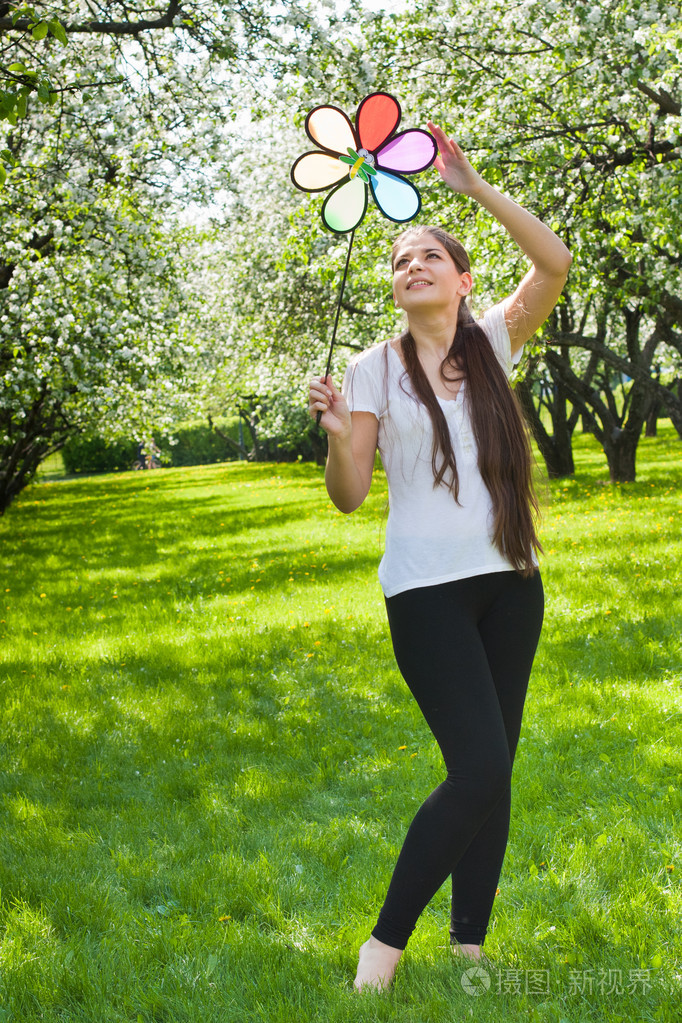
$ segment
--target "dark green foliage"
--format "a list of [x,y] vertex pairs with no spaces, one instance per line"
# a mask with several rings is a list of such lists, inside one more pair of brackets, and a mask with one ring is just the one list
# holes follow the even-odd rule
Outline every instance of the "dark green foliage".
[[119,439],[109,442],[97,434],[82,434],[71,437],[66,443],[62,451],[65,471],[70,474],[80,472],[106,472],[131,469],[136,458],[137,446],[135,440]]
[[[178,428],[171,434],[162,435],[155,440],[161,452],[160,458],[163,465],[177,467],[206,464],[235,460],[238,456],[235,448],[207,424],[192,424]],[[123,438],[108,441],[100,435],[88,433],[69,438],[62,451],[65,471],[69,473],[125,471],[132,469],[138,458],[139,441]],[[222,433],[228,435],[228,421],[219,424]]]
[[[158,443],[162,453],[162,464],[177,467],[206,464],[235,460],[239,457],[236,448],[207,424],[201,423],[181,427],[173,431],[172,435],[162,436]],[[222,434],[229,436],[236,433],[236,429],[228,430],[228,421],[217,424]]]
[[[285,462],[298,461],[320,461],[321,436],[311,429],[307,415],[298,435],[290,431],[286,436],[259,437],[256,449],[247,428],[242,431],[241,446],[237,419],[217,419],[212,426],[201,421],[176,427],[172,432],[155,436],[155,442],[159,448],[161,465],[165,467],[180,467],[211,464],[240,460]],[[121,437],[110,441],[95,433],[87,433],[71,437],[62,449],[64,468],[67,474],[124,471],[132,469],[138,460],[139,441]]]

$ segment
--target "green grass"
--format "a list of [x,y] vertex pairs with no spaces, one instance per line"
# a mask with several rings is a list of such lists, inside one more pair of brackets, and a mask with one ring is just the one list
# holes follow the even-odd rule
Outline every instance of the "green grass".
[[611,487],[604,460],[591,437],[576,438],[577,477],[548,485],[543,535],[547,613],[515,766],[512,831],[486,947],[492,986],[478,998],[463,991],[464,968],[449,959],[447,885],[423,915],[389,994],[357,996],[351,989],[358,949],[375,920],[406,827],[416,807],[442,776],[438,750],[395,669],[376,572],[385,524],[385,486],[381,474],[361,511],[346,518],[331,508],[317,467],[236,464],[41,483],[26,491],[0,522],[2,548],[0,698],[3,773],[0,792],[0,1020],[194,1023],[322,1021],[617,1021],[677,1020],[680,1001],[682,756],[680,563],[682,447],[670,427],[641,444],[638,483]]

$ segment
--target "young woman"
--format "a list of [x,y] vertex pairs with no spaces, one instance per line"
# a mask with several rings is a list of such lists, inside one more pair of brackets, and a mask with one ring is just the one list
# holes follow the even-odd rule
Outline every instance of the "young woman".
[[326,486],[333,503],[346,514],[358,509],[369,492],[377,447],[387,474],[390,495],[386,547],[379,571],[397,663],[442,751],[447,777],[422,804],[408,831],[375,929],[360,950],[355,988],[389,985],[419,915],[450,874],[452,878],[451,942],[456,953],[479,959],[508,840],[512,769],[529,676],[543,620],[543,589],[537,565],[536,502],[532,489],[530,448],[508,378],[524,344],[545,320],[561,293],[572,260],[566,247],[548,227],[485,182],[469,163],[458,145],[429,121],[440,151],[436,166],[447,186],[478,201],[501,223],[533,264],[514,293],[474,322],[465,301],[473,283],[466,252],[454,238],[439,228],[408,228],[395,242],[392,255],[394,303],[406,313],[407,329],[400,338],[374,346],[351,361],[341,394],[330,377],[311,381],[309,409],[329,435]]

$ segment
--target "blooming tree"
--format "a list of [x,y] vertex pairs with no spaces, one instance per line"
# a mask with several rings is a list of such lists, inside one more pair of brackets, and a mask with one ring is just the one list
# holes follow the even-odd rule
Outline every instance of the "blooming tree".
[[[671,385],[680,372],[682,299],[679,285],[682,169],[680,93],[682,34],[678,5],[651,0],[635,5],[619,0],[578,0],[570,5],[551,0],[486,1],[450,3],[428,0],[392,22],[376,20],[369,36],[373,53],[384,54],[382,73],[406,77],[420,101],[447,122],[485,175],[557,228],[572,249],[574,261],[564,301],[541,336],[551,345],[532,360],[554,423],[554,437],[544,427],[535,403],[528,402],[538,437],[555,472],[571,471],[569,435],[579,410],[604,447],[613,480],[634,479],[636,445],[651,404],[659,400],[678,428],[682,430],[682,402]],[[487,218],[463,211],[463,231],[470,234],[473,254],[496,292],[505,292],[519,271],[515,255]],[[621,394],[614,392],[614,380],[626,381]]]
[[[346,91],[370,86],[398,94],[416,124],[430,116],[448,126],[486,178],[549,222],[568,242],[575,259],[563,300],[532,348],[525,384],[519,387],[552,476],[572,472],[571,433],[581,418],[602,443],[613,480],[634,479],[636,447],[645,419],[657,402],[682,431],[682,403],[676,384],[682,368],[681,297],[679,285],[682,167],[679,82],[682,39],[677,6],[651,1],[635,6],[620,0],[563,4],[555,0],[458,0],[422,0],[400,14],[366,13],[353,44],[358,74],[316,96],[304,91],[299,108],[304,115],[309,100],[344,102]],[[327,332],[342,255],[338,239],[330,239],[316,223],[316,200],[305,202],[289,197],[292,222],[279,226],[258,263],[258,292],[271,298],[248,313],[280,348],[288,342],[266,319],[274,308],[293,345],[303,345],[310,352],[324,347],[315,336]],[[423,199],[422,222],[439,222],[460,234],[470,250],[476,272],[475,299],[481,307],[508,294],[524,271],[524,261],[499,226],[471,201],[447,195],[434,174],[419,185]],[[340,346],[363,346],[398,326],[391,312],[386,246],[390,230],[368,216],[359,232],[341,326]]]
[[[349,93],[357,100],[365,88],[397,93],[416,125],[430,116],[448,126],[486,178],[549,222],[568,242],[575,259],[563,300],[531,349],[519,390],[552,476],[573,472],[571,435],[580,419],[602,442],[613,480],[634,479],[637,442],[647,416],[658,403],[682,432],[682,403],[677,385],[682,369],[682,296],[679,285],[682,167],[679,80],[682,39],[677,6],[656,0],[634,6],[621,0],[564,4],[554,0],[458,0],[420,0],[401,13],[365,12],[350,42],[356,73],[321,90],[317,81],[301,87],[294,126],[300,141],[304,114],[313,101],[345,104]],[[287,173],[282,164],[301,149],[287,141],[267,178],[270,203],[283,203],[292,215],[286,222],[258,195],[241,219],[241,251],[248,251],[248,277],[240,281],[239,313],[252,334],[267,340],[267,351],[294,370],[305,351],[308,363],[322,367],[344,252],[343,241],[325,234],[317,216],[319,201],[282,195]],[[471,252],[476,273],[475,303],[482,307],[510,292],[524,271],[524,260],[496,223],[467,199],[446,195],[435,174],[419,183],[423,199],[422,222],[439,222],[460,234]],[[338,367],[344,361],[344,346],[362,347],[400,327],[391,308],[387,244],[396,231],[368,215],[358,233],[340,326]]]
[[41,459],[62,445],[70,433],[95,426],[106,433],[128,432],[144,437],[193,410],[215,371],[225,342],[202,286],[203,229],[194,224],[195,214],[219,196],[226,211],[234,204],[233,160],[243,146],[239,133],[267,100],[261,86],[267,72],[274,82],[296,72],[299,50],[328,54],[332,45],[306,4],[291,3],[280,10],[256,1],[236,6],[225,2],[76,2],[68,7],[37,1],[31,5],[0,3],[0,73],[6,132],[0,151],[7,177],[0,194],[0,510],[29,481]]
[[[11,66],[7,41],[24,47],[4,93],[15,94],[3,153],[9,176],[0,202],[0,328],[6,433],[37,421],[65,380],[71,389],[43,430],[36,452],[60,445],[60,433],[100,419],[112,431],[198,407],[210,414],[236,409],[261,436],[292,425],[308,374],[323,370],[347,244],[321,227],[318,199],[294,192],[287,170],[302,148],[304,116],[313,104],[333,102],[351,109],[365,92],[381,89],[398,94],[415,127],[431,116],[451,129],[486,178],[531,209],[563,234],[575,259],[563,300],[529,353],[526,378],[518,386],[552,475],[572,472],[571,434],[580,418],[600,438],[614,479],[634,479],[636,446],[645,419],[657,401],[682,431],[682,402],[674,387],[682,364],[680,266],[680,30],[676,7],[661,0],[560,3],[556,0],[458,0],[420,0],[397,15],[338,5],[205,2],[77,2],[71,5],[0,3],[0,73]],[[401,327],[392,305],[388,252],[397,227],[369,213],[357,234],[337,339],[336,376],[350,353]],[[445,193],[436,173],[417,181],[423,200],[422,220],[454,228],[470,249],[476,273],[475,306],[483,307],[507,294],[524,271],[524,260],[502,230],[474,202]],[[110,360],[95,364],[82,357],[84,331],[94,351]]]

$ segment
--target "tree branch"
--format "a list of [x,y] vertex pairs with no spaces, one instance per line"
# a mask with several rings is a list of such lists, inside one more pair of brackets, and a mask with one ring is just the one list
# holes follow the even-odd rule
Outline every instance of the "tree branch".
[[[584,348],[598,355],[604,362],[642,385],[644,391],[659,398],[669,413],[678,417],[682,416],[682,402],[664,385],[658,382],[651,374],[650,365],[635,364],[619,355],[594,338],[570,334],[556,334],[556,338],[563,346]],[[647,359],[652,360],[659,342],[669,341],[665,329],[666,324],[659,324],[647,340],[645,347]],[[548,350],[545,354],[547,363],[559,371],[559,358],[557,353]],[[565,379],[574,394],[580,394],[579,389],[573,385],[578,379],[570,369]],[[582,394],[586,399],[590,393],[586,388]]]
[[[65,24],[63,26],[67,34],[81,33],[114,35],[123,36],[128,35],[137,36],[142,33],[172,27],[175,18],[181,13],[181,5],[180,0],[169,0],[168,7],[166,13],[155,19],[142,20],[135,22],[101,22],[95,21]],[[29,31],[33,25],[32,21],[25,19],[20,19],[14,24],[11,18],[0,18],[0,32],[9,31]]]
[[664,88],[660,87],[658,93],[642,82],[637,82],[637,89],[658,105],[662,113],[678,116],[682,113],[682,109],[681,104],[672,97]]

